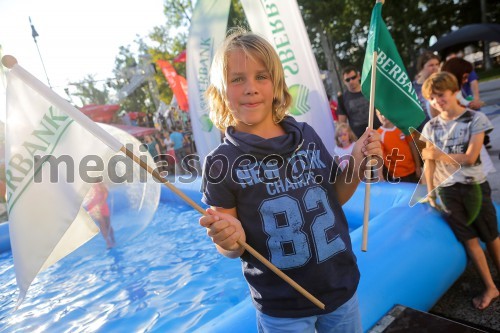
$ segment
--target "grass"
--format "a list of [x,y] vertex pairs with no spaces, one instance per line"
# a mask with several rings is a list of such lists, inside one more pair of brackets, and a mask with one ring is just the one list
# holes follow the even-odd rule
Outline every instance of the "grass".
[[500,67],[495,67],[490,70],[486,71],[478,71],[479,81],[482,82],[488,81],[496,79],[500,79]]

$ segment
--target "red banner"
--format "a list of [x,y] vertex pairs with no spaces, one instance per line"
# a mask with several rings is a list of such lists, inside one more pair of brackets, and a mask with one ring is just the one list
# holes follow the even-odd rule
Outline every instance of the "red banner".
[[188,86],[186,78],[180,75],[177,75],[178,82],[180,85],[183,91],[186,96],[188,95]]
[[174,63],[177,63],[186,62],[186,50],[184,50],[176,56],[173,60]]
[[85,105],[80,108],[81,111],[94,121],[98,122],[107,123],[111,123],[116,112],[120,109],[120,105],[116,104],[105,105],[89,104],[90,105]]
[[158,60],[157,63],[159,67],[160,67],[176,98],[180,109],[187,112],[188,110],[188,100],[186,90],[188,90],[182,86],[187,86],[186,82],[185,84],[186,79],[178,75],[175,69],[169,61],[163,60]]

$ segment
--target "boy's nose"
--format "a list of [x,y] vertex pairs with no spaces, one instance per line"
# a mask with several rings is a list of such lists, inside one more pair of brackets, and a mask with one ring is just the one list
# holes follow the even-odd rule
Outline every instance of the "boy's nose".
[[255,84],[254,80],[247,80],[245,87],[245,94],[253,94],[257,93],[256,85]]

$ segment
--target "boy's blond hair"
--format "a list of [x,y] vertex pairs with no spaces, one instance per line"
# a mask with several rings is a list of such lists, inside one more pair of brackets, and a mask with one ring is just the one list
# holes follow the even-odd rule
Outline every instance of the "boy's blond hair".
[[443,71],[441,72],[435,73],[428,77],[423,84],[422,89],[422,95],[428,100],[432,99],[429,97],[434,93],[441,93],[446,90],[450,90],[454,92],[458,91],[459,89],[458,81],[454,75],[448,72]]
[[269,71],[273,85],[273,119],[275,123],[279,123],[286,115],[291,104],[292,98],[288,91],[282,65],[278,55],[270,43],[263,38],[253,33],[247,32],[242,29],[238,28],[232,30],[222,45],[216,52],[211,66],[210,75],[210,84],[205,93],[210,111],[209,116],[216,127],[223,131],[229,126],[236,126],[236,120],[228,107],[227,94],[227,86],[228,54],[233,51],[237,50],[241,50],[250,58],[257,61],[262,61],[267,70]]
[[340,143],[339,136],[340,130],[346,130],[347,132],[351,143],[356,142],[357,138],[358,139],[350,127],[347,123],[338,123],[335,129],[335,137],[336,145],[340,147],[341,145],[341,141]]

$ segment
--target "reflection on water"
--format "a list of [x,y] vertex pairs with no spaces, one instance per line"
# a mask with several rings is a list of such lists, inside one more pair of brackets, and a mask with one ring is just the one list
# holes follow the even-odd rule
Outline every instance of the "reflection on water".
[[198,224],[199,214],[182,206],[168,207],[161,203],[152,222],[140,235],[126,242],[120,242],[120,236],[125,239],[125,235],[116,234],[117,246],[107,251],[103,237],[96,237],[77,251],[40,274],[31,287],[25,301],[16,312],[12,313],[18,296],[11,253],[0,254],[0,332],[105,332],[126,330],[130,332],[183,332],[195,329],[237,304],[248,295],[248,289],[243,279],[239,261],[224,258],[218,254],[203,229]]

